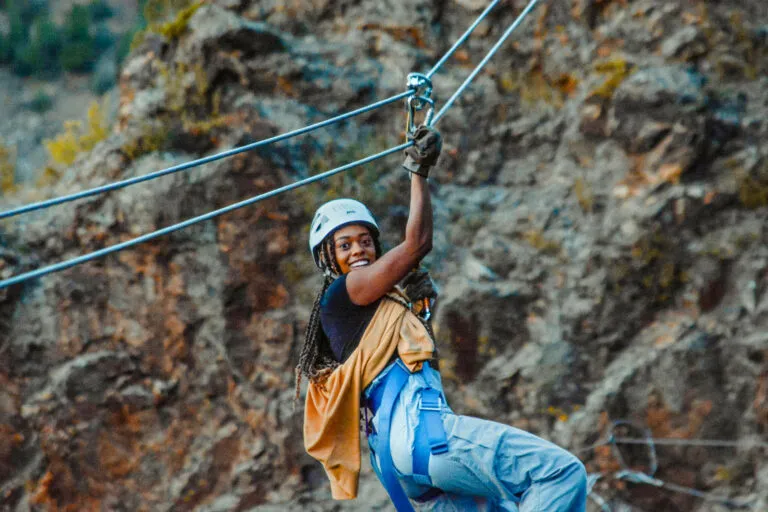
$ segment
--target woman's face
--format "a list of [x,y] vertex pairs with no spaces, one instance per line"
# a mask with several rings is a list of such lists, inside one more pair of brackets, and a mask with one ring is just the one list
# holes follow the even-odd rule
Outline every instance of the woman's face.
[[336,259],[339,265],[342,274],[346,274],[351,271],[373,264],[376,259],[376,252],[374,240],[368,228],[362,225],[354,224],[342,228],[335,232],[333,239]]

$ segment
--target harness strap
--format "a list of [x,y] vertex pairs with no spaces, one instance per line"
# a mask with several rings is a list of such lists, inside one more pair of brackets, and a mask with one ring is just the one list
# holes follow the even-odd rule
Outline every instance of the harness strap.
[[391,455],[390,440],[391,418],[394,404],[411,373],[398,362],[393,367],[387,375],[382,387],[382,392],[377,397],[381,399],[374,405],[382,429],[376,435],[375,450],[378,456],[382,483],[390,497],[398,512],[415,512],[408,498],[398,480]]
[[422,390],[419,416],[420,420],[415,435],[413,458],[413,477],[418,483],[432,486],[432,481],[428,474],[430,454],[440,454],[448,451],[447,439],[441,416],[442,396],[438,390],[431,388]]
[[[375,388],[369,397],[368,404],[379,419],[380,430],[376,435],[372,444],[379,458],[379,466],[382,482],[398,512],[409,512],[413,509],[397,478],[391,454],[390,439],[392,412],[396,400],[411,373],[398,361],[386,376],[383,383]],[[448,452],[447,438],[441,418],[442,394],[437,390],[430,387],[421,391],[421,399],[419,407],[419,424],[415,433],[412,477],[417,483],[432,487],[432,482],[428,472],[430,455]],[[428,367],[429,363],[425,361],[424,365]]]

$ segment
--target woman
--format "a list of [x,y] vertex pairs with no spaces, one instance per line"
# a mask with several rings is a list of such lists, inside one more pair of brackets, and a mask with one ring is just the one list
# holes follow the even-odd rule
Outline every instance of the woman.
[[412,309],[431,292],[427,282],[417,277],[405,293],[395,286],[410,274],[432,247],[432,212],[427,178],[439,155],[441,144],[439,133],[422,127],[414,135],[415,145],[406,150],[405,168],[411,173],[410,209],[404,241],[384,255],[380,249],[378,224],[364,205],[348,198],[329,202],[318,209],[310,229],[310,246],[316,265],[325,273],[325,283],[315,302],[296,375],[309,377],[305,412],[304,435],[306,451],[322,463],[330,479],[334,499],[356,498],[360,463],[360,407],[374,415],[365,421],[373,466],[399,512],[413,510],[414,501],[419,510],[457,511],[488,510],[571,512],[586,510],[586,473],[580,460],[553,444],[511,426],[454,414],[447,405],[438,373],[429,363],[435,349],[430,330]]

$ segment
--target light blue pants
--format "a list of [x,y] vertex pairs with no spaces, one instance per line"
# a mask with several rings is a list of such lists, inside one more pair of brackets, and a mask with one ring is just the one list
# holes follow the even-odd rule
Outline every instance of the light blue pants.
[[[430,456],[429,473],[433,486],[445,492],[424,502],[413,501],[414,507],[421,511],[458,512],[512,511],[517,512],[584,512],[586,508],[586,472],[582,463],[572,454],[548,441],[511,426],[467,416],[456,415],[445,405],[442,416],[448,442],[448,452]],[[418,416],[417,390],[421,387],[418,378],[434,387],[440,375],[431,370],[435,375],[414,374],[406,385],[393,410],[390,443],[395,469],[406,493],[412,499],[423,495],[431,488],[418,484],[412,477],[412,436]],[[372,451],[372,464],[378,474],[378,460]]]

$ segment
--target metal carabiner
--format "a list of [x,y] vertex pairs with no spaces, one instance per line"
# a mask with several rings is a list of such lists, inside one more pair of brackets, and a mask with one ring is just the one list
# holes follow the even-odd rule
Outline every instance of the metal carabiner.
[[432,90],[432,83],[429,77],[420,73],[409,73],[407,76],[407,87],[415,92],[406,99],[406,109],[407,113],[406,126],[406,139],[413,134],[417,128],[415,124],[415,113],[428,107],[428,110],[423,125],[430,125],[433,117],[434,109],[434,102],[431,98]]
[[421,96],[430,97],[431,95],[433,86],[430,78],[423,74],[419,73],[408,73],[406,83],[407,88],[415,90],[417,96]]
[[429,126],[431,124],[434,112],[434,102],[430,97],[416,96],[412,96],[407,99],[406,138],[413,135],[417,128],[415,121],[416,112],[423,110],[427,106],[429,107],[426,116],[425,114],[423,125]]

